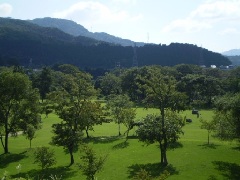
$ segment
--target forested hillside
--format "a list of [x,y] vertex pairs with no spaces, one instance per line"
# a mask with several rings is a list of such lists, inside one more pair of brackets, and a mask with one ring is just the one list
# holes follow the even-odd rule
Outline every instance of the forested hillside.
[[[81,68],[106,68],[104,69],[114,68],[116,64],[120,64],[123,67],[131,67],[134,54],[133,47],[129,46],[123,46],[111,44],[104,42],[81,36],[75,37],[63,32],[56,28],[41,27],[33,24],[27,21],[12,19],[0,18],[0,65],[22,65],[27,66],[30,64],[35,67],[45,65],[51,65],[59,63],[66,63],[75,65]],[[218,66],[231,64],[231,62],[225,57],[220,54],[209,51],[191,44],[185,44],[173,43],[169,45],[146,45],[142,47],[136,47],[136,55],[139,66],[150,65],[172,66],[178,64],[203,64],[207,66],[214,64]]]

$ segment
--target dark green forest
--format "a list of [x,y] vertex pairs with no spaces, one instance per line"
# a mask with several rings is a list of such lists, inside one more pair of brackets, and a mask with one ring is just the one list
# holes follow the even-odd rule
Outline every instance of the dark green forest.
[[[50,66],[56,64],[74,64],[82,69],[91,68],[95,68],[112,69],[118,64],[125,68],[132,67],[133,63],[134,51],[132,46],[127,46],[125,47],[96,40],[81,36],[75,37],[65,33],[56,28],[41,27],[27,21],[4,18],[0,18],[0,65],[4,66],[19,65],[28,67],[29,66],[35,67]],[[185,44],[173,43],[169,45],[159,44],[150,44],[140,47],[136,47],[136,52],[135,57],[137,57],[139,67],[140,66],[150,65],[173,66],[179,64],[187,64],[204,65],[209,66],[213,64],[217,66],[226,65],[230,65],[231,63],[228,58],[198,46],[190,44]]]

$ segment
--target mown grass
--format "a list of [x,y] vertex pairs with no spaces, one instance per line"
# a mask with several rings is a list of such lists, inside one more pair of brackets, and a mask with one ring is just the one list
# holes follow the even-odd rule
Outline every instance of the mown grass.
[[[200,128],[199,118],[191,114],[191,111],[186,111],[181,113],[183,117],[191,118],[194,121],[185,125],[183,129],[184,133],[175,148],[168,150],[168,158],[170,165],[166,168],[171,174],[168,179],[176,180],[180,179],[231,179],[235,180],[240,179],[240,148],[236,142],[223,142],[210,137],[210,145],[207,145],[207,131]],[[80,152],[76,152],[74,155],[76,163],[68,168],[70,162],[69,155],[65,153],[62,147],[53,146],[49,144],[52,136],[51,127],[52,124],[60,121],[56,115],[50,114],[48,118],[43,118],[43,122],[42,129],[37,132],[36,137],[32,142],[32,149],[29,149],[29,142],[23,135],[16,138],[10,137],[9,148],[11,153],[7,155],[0,155],[0,178],[6,170],[13,177],[26,177],[27,175],[36,179],[43,175],[47,177],[51,174],[58,175],[62,175],[63,179],[69,179],[74,180],[85,179],[77,165],[80,161]],[[120,180],[133,179],[134,175],[142,168],[150,172],[153,178],[157,179],[164,169],[160,165],[160,153],[158,143],[147,146],[136,138],[135,133],[136,128],[131,130],[129,139],[126,141],[125,136],[118,137],[118,129],[116,123],[103,123],[105,124],[94,127],[94,131],[90,133],[91,138],[84,141],[94,148],[98,155],[107,155],[107,159],[101,172],[97,175],[98,179],[113,180],[113,179]],[[34,163],[33,154],[33,149],[40,146],[50,146],[54,149],[57,160],[57,164],[42,174],[40,168]],[[149,113],[158,113],[159,111],[155,109],[149,109],[137,108],[137,121]],[[212,118],[213,111],[200,111],[200,118],[208,119]],[[19,164],[23,165],[21,171],[17,173],[16,166]],[[121,127],[122,134],[126,130],[123,125]],[[0,154],[4,153],[1,147]]]

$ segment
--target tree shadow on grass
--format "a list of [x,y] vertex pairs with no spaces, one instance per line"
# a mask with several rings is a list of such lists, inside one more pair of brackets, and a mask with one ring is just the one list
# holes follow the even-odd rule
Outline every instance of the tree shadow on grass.
[[205,143],[207,144],[197,145],[200,146],[204,149],[208,149],[206,148],[211,149],[215,149],[219,146],[221,145],[217,145],[212,143],[209,144]]
[[180,174],[179,173],[176,169],[176,168],[171,165],[165,166],[164,166],[160,163],[149,163],[147,164],[135,164],[128,167],[129,171],[128,170],[129,176],[127,176],[131,179],[134,178],[141,169],[143,169],[148,172],[151,176],[151,177],[156,178],[160,176],[164,171],[166,171],[170,173],[170,175],[176,174]]
[[111,143],[118,140],[122,138],[121,136],[101,136],[97,137],[93,137],[85,138],[84,141],[86,143],[93,142],[94,144],[103,143]]
[[240,145],[237,146],[232,148],[233,150],[240,151]]
[[126,138],[127,140],[130,139],[138,139],[138,136],[132,135],[131,136],[127,136]]
[[238,164],[234,163],[225,162],[221,161],[213,161],[213,163],[216,168],[216,169],[220,171],[222,175],[228,179],[235,180],[239,180],[240,178],[240,166]]
[[43,171],[39,170],[31,170],[25,173],[21,173],[21,172],[17,174],[11,176],[13,179],[21,177],[24,178],[29,179],[27,178],[34,179],[53,179],[49,177],[52,176],[63,179],[68,179],[72,177],[76,174],[76,173],[77,172],[72,170],[68,167],[61,166],[61,167],[50,168]]
[[12,153],[5,154],[1,154],[0,157],[0,169],[4,168],[9,164],[14,163],[12,162],[17,162],[27,157],[26,153],[28,152],[26,151],[23,152],[18,154],[10,154]]
[[173,142],[175,143],[170,143],[168,147],[169,149],[174,150],[172,149],[182,148],[183,147],[182,143],[178,142]]
[[115,149],[121,149],[125,148],[129,146],[129,142],[125,141],[123,142],[122,142],[113,146],[112,148]]

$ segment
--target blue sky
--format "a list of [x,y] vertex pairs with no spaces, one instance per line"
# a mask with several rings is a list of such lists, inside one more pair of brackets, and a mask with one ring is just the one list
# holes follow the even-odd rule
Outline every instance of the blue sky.
[[195,44],[216,52],[221,52],[233,49],[240,49],[240,0],[0,0],[0,17],[10,17],[18,19],[30,19],[46,17],[62,18],[72,20],[82,25],[90,31],[95,32],[105,32],[115,36],[140,42],[146,42],[160,44],[170,44],[171,42],[188,43]]

